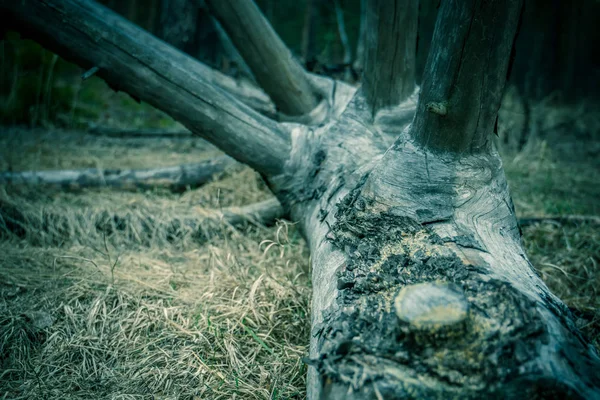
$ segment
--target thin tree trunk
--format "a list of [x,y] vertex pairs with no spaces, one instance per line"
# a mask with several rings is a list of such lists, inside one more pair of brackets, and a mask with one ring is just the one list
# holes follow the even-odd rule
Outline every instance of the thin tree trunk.
[[220,174],[237,163],[227,155],[204,162],[193,164],[186,164],[177,166],[146,169],[100,169],[92,168],[76,170],[59,170],[37,171],[7,172],[0,173],[0,185],[33,185],[56,186],[72,189],[77,189],[99,187],[109,187],[119,189],[150,189],[158,187],[164,187],[174,191],[182,191],[189,187],[198,187],[212,180],[216,174]]
[[306,6],[302,36],[302,56],[305,66],[310,70],[312,70],[311,66],[313,66],[316,62],[316,56],[317,30],[319,15],[317,4],[319,0],[306,0]]
[[316,95],[304,70],[284,44],[255,4],[250,0],[231,0],[227,1],[213,0],[207,0],[208,5],[248,64],[261,87],[267,92],[280,111],[287,115],[296,116],[308,114],[318,106],[320,100]]
[[366,30],[366,26],[367,0],[360,0],[360,14],[359,33],[357,43],[356,53],[356,57],[354,62],[353,67],[356,73],[361,76],[363,72],[365,52]]
[[9,13],[11,22],[18,29],[24,29],[18,24],[27,24],[28,29],[33,31],[41,43],[88,68],[95,67],[99,68],[97,75],[105,79],[113,88],[124,91],[166,112],[182,123],[190,130],[221,148],[225,148],[235,158],[264,173],[271,173],[281,170],[289,152],[289,136],[271,120],[249,109],[211,83],[211,70],[144,31],[95,2],[70,0],[20,1],[0,0],[0,7]]
[[396,106],[409,97],[415,91],[415,66],[417,31],[418,0],[372,0],[367,2],[366,19],[366,51],[362,85],[373,116],[381,109]]
[[[159,14],[159,27],[157,36],[173,46],[195,57],[197,56],[197,48],[196,37],[197,25],[199,14],[199,3],[195,0],[161,0],[161,8]],[[214,42],[213,46],[218,43]]]
[[333,0],[337,23],[340,40],[344,53],[343,59],[344,71],[344,78],[347,82],[352,80],[352,70],[351,72],[352,64],[352,52],[348,37],[346,31],[345,22],[344,17],[343,10],[338,0]]
[[185,138],[183,139],[193,138],[195,135],[191,132],[187,130],[176,130],[154,129],[146,128],[148,129],[126,129],[102,127],[95,127],[88,130],[89,134],[97,136],[103,136],[115,138],[168,138],[172,139]]

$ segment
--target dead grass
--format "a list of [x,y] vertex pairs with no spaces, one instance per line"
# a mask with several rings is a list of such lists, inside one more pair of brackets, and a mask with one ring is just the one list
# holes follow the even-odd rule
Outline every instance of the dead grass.
[[[228,173],[222,179],[180,195],[159,191],[129,193],[101,190],[72,193],[34,189],[1,188],[0,206],[25,215],[22,234],[0,223],[0,398],[89,399],[264,399],[305,398],[305,366],[301,360],[306,355],[309,332],[309,254],[295,226],[283,222],[274,227],[247,226],[237,229],[219,222],[191,230],[184,218],[220,207],[249,204],[270,196],[257,174],[245,168]],[[545,223],[525,228],[524,238],[530,257],[550,287],[574,309],[584,332],[600,345],[600,305],[598,300],[600,247],[597,225],[563,226]],[[18,138],[1,147],[0,155],[12,154],[10,163],[3,159],[2,168],[11,165],[15,169],[84,167],[93,159],[106,166],[137,167],[197,160],[215,149],[191,146],[184,141],[121,141],[117,139],[82,138],[59,132],[46,136],[39,132],[13,132]],[[547,144],[530,145],[526,154],[507,155],[505,164],[518,213],[522,216],[571,214],[600,214],[596,163],[566,163],[551,152]]]

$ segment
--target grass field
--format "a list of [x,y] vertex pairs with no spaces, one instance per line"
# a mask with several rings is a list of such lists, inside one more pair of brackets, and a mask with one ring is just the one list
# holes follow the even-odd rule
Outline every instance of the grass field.
[[[18,211],[28,218],[17,228],[0,219],[0,399],[301,399],[305,397],[305,363],[309,333],[311,287],[308,249],[293,222],[281,221],[271,227],[250,224],[238,228],[213,220],[196,232],[182,225],[175,229],[165,221],[202,214],[227,206],[251,204],[271,196],[258,175],[247,168],[238,166],[203,187],[177,194],[164,191],[120,192],[103,189],[67,192],[56,189],[0,187],[0,206]],[[220,152],[200,139],[158,140],[101,138],[74,131],[4,127],[0,135],[0,170],[32,170],[93,167],[141,168],[210,159]],[[560,141],[552,136],[530,142],[523,152],[505,154],[505,166],[519,216],[600,215],[599,143],[558,132]],[[574,310],[581,330],[600,348],[600,231],[594,222],[563,224],[544,222],[523,228],[523,237],[531,260],[549,286]]]

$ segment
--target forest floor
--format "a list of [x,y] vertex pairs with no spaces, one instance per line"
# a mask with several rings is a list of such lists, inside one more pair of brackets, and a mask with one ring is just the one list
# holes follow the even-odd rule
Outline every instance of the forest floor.
[[[124,192],[106,189],[67,191],[54,188],[0,186],[0,206],[17,210],[29,218],[17,228],[0,219],[0,399],[300,399],[305,397],[306,356],[309,333],[311,287],[308,249],[293,222],[281,221],[270,227],[253,224],[235,228],[224,222],[207,222],[200,232],[189,229],[170,229],[164,221],[206,214],[223,207],[247,205],[271,197],[259,175],[239,165],[202,187],[177,194],[162,190]],[[200,139],[121,139],[93,136],[76,130],[0,128],[0,171],[82,168],[144,168],[207,160],[220,152]],[[566,135],[563,130],[529,142],[522,151],[504,155],[506,171],[519,218],[573,215],[600,216],[600,142]],[[600,228],[597,221],[565,223],[543,221],[523,228],[523,238],[531,260],[549,287],[571,307],[583,332],[600,348]],[[113,117],[132,126],[133,117]]]

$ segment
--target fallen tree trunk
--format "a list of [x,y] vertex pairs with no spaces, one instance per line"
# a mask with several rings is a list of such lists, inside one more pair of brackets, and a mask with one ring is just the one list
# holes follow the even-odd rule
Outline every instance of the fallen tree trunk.
[[[126,87],[136,94],[145,83],[160,92],[160,83],[173,90],[151,100],[158,106],[200,130],[201,122],[209,125],[205,137],[263,174],[272,190],[304,232],[311,250],[313,293],[308,389],[309,399],[454,398],[600,398],[600,360],[594,348],[581,336],[567,307],[551,293],[533,269],[524,252],[502,166],[491,139],[507,72],[522,1],[447,0],[441,5],[414,122],[399,134],[394,112],[414,91],[412,40],[416,24],[399,22],[415,14],[395,12],[407,5],[402,1],[373,0],[368,9],[368,52],[363,88],[324,125],[276,124],[253,113],[209,85],[196,80],[198,91],[182,99],[178,91],[187,93],[188,85],[167,72],[186,66],[186,60],[166,60],[161,43],[146,43],[148,50],[129,40],[125,58],[136,65],[136,69],[123,62],[109,63],[115,69],[104,77],[117,81],[131,73],[141,82]],[[0,0],[0,7],[10,10],[12,18],[45,34],[58,33],[59,39],[42,37],[68,53],[87,45],[85,56],[95,63],[123,55],[122,41],[141,34],[85,1],[59,0]],[[74,35],[73,25],[84,24],[87,37],[95,37],[91,25],[120,39],[108,48],[86,38],[65,36],[59,22],[69,21],[67,32]],[[183,111],[199,111],[196,126]],[[136,51],[155,57],[141,63]],[[99,14],[115,24],[99,23]],[[377,117],[384,109],[389,113],[385,119]],[[387,140],[395,135],[395,142],[390,147]],[[186,108],[179,101],[196,103]],[[400,54],[408,54],[405,65]],[[157,76],[174,78],[156,81]]]
[[0,173],[0,185],[36,185],[59,186],[63,188],[76,189],[99,187],[108,187],[122,189],[150,189],[160,187],[168,188],[173,191],[182,191],[189,187],[198,187],[210,181],[218,174],[237,164],[234,160],[227,156],[222,156],[206,162],[168,167],[135,170],[131,169],[100,169],[92,168],[76,170],[61,170],[10,172]]
[[100,136],[116,138],[191,138],[197,136],[188,130],[171,130],[147,128],[143,129],[125,129],[102,127],[93,127],[87,131],[88,133],[96,136]]

